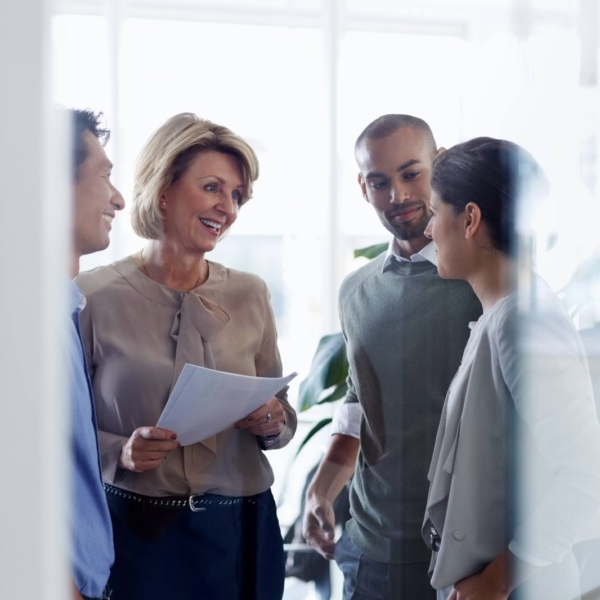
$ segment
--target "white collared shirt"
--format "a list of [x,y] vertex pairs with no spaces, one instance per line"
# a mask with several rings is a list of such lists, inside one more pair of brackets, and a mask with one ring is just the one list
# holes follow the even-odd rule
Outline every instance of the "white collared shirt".
[[396,260],[400,262],[421,262],[428,261],[437,266],[437,252],[433,240],[428,244],[419,252],[411,255],[409,259],[402,256],[396,238],[392,238],[389,245],[385,259],[382,266],[382,271],[383,273],[393,260]]

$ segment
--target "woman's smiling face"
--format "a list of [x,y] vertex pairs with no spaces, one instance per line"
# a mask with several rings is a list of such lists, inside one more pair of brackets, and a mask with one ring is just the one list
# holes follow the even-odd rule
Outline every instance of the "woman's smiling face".
[[464,279],[464,268],[468,263],[466,254],[464,219],[460,215],[456,215],[455,211],[451,205],[444,202],[437,192],[433,189],[430,202],[431,218],[425,230],[425,235],[434,241],[438,257],[438,272],[441,277],[451,279]]
[[213,150],[202,151],[194,157],[181,177],[166,190],[161,197],[160,204],[164,220],[164,240],[188,251],[194,251],[203,254],[212,250],[220,238],[235,221],[244,198],[244,186],[241,166],[237,157]]

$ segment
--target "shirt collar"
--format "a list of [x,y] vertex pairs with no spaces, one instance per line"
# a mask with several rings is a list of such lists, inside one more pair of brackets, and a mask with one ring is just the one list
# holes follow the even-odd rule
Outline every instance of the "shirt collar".
[[82,311],[86,304],[86,299],[84,295],[74,282],[72,280],[68,280],[68,300],[69,312],[73,313],[78,310]]
[[406,258],[401,255],[396,239],[392,238],[388,247],[387,253],[382,266],[382,272],[384,272],[394,259],[400,262],[430,262],[437,267],[437,253],[433,241],[426,245],[421,251],[410,256],[410,258]]

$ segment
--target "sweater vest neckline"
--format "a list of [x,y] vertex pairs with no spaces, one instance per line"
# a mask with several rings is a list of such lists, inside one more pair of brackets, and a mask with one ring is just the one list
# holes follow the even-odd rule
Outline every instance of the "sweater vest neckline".
[[435,273],[437,272],[437,267],[432,263],[428,261],[419,261],[415,262],[407,261],[400,261],[395,259],[384,269],[384,274],[389,271],[407,276],[430,272]]

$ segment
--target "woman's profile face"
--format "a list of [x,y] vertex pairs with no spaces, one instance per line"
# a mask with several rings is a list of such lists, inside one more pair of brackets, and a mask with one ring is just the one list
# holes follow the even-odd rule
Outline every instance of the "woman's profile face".
[[167,189],[161,198],[160,205],[164,220],[164,240],[180,249],[203,254],[214,249],[218,240],[236,220],[244,195],[244,188],[241,165],[236,157],[216,151],[209,150],[198,153],[181,177]]
[[464,279],[464,272],[467,262],[464,229],[460,215],[456,215],[452,206],[442,200],[438,192],[433,189],[430,204],[431,217],[424,234],[435,242],[438,259],[438,273],[442,278],[457,279]]

